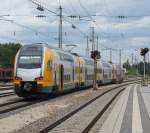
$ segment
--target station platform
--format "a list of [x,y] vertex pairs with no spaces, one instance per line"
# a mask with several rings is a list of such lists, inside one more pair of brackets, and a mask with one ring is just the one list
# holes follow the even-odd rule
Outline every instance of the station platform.
[[138,84],[134,84],[127,87],[127,88],[120,97],[118,101],[116,103],[111,112],[108,116],[99,132],[100,133],[150,133],[150,85],[146,87],[144,87]]

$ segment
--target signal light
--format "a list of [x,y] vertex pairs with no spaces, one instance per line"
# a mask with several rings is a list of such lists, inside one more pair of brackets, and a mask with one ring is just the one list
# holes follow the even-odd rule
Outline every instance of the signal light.
[[94,59],[100,59],[100,52],[97,50],[93,51],[91,51],[91,58]]
[[145,48],[145,53],[149,52],[149,49],[147,48]]
[[145,49],[141,48],[141,53],[140,51],[141,56],[145,56],[149,51],[149,49],[147,48],[143,48]]

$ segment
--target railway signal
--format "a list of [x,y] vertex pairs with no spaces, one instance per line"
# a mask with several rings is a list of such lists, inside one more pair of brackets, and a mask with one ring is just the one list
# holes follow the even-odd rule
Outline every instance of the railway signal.
[[149,51],[149,49],[147,48],[142,48],[141,50],[141,54],[140,52],[141,56],[145,56]]
[[101,55],[100,57],[100,52],[97,50],[93,51],[91,51],[91,58],[94,59],[100,59]]
[[146,78],[145,74],[146,66],[145,64],[146,60],[146,55],[149,51],[149,49],[147,48],[141,48],[141,52],[140,53],[142,57],[143,55],[144,66],[144,70],[143,81],[143,85],[147,85],[145,83],[145,78]]

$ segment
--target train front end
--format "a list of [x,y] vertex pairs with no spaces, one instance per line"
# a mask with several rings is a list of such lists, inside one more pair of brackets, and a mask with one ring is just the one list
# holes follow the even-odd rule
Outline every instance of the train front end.
[[44,51],[44,47],[41,45],[28,45],[22,47],[16,56],[15,65],[14,76],[15,92],[18,96],[26,98],[41,96],[44,94],[50,93],[49,92],[49,90],[44,88]]

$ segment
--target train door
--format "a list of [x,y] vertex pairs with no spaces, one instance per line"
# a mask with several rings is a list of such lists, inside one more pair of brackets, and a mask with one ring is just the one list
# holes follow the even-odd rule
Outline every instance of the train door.
[[60,65],[60,73],[59,78],[60,76],[60,82],[59,80],[60,84],[60,91],[63,91],[64,83],[64,78],[63,80],[64,76],[64,69],[63,65]]
[[56,87],[57,90],[59,86],[59,78],[58,80],[59,76],[59,66],[60,65],[56,64],[54,66],[54,83]]
[[88,82],[88,78],[87,71],[87,67],[85,67],[85,83],[87,86]]
[[81,62],[79,62],[78,75],[79,75],[78,80],[79,78],[79,87],[81,83]]
[[72,80],[74,84],[75,76],[75,68],[73,64],[72,75]]

